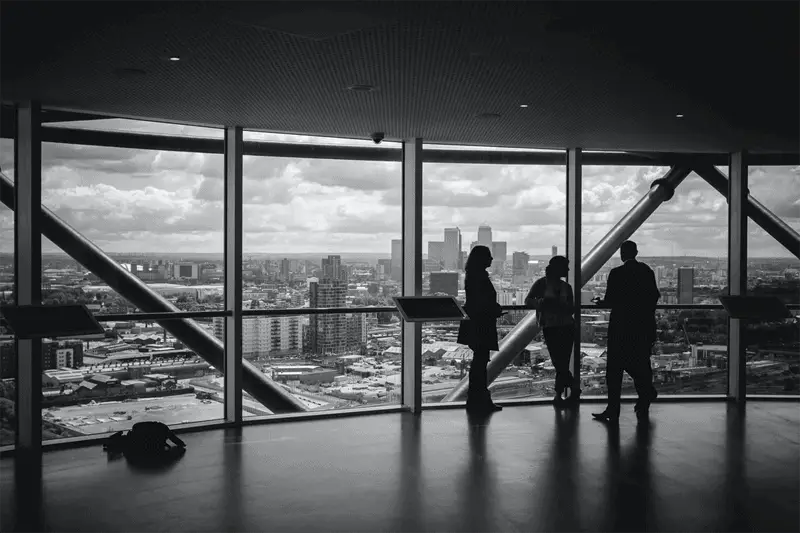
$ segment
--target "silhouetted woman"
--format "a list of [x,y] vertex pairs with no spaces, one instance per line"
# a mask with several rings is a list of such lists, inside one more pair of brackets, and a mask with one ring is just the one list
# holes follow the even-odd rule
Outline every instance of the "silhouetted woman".
[[[545,276],[534,283],[525,300],[526,307],[537,309],[537,320],[543,331],[546,345],[556,372],[555,396],[554,403],[558,406],[574,405],[578,401],[579,388],[575,386],[574,379],[569,367],[574,339],[573,305],[574,299],[572,287],[561,278],[566,277],[569,271],[569,262],[564,256],[553,256],[545,270]],[[570,395],[566,400],[563,396],[566,388],[570,388]]]
[[492,402],[487,383],[487,366],[489,359],[489,352],[498,348],[496,319],[503,314],[500,306],[497,302],[497,293],[485,269],[492,265],[493,258],[487,246],[475,246],[470,253],[465,266],[466,273],[465,282],[466,301],[464,309],[470,319],[461,322],[458,334],[458,343],[468,345],[473,350],[473,359],[470,367],[467,406],[468,411],[494,411],[502,409]]

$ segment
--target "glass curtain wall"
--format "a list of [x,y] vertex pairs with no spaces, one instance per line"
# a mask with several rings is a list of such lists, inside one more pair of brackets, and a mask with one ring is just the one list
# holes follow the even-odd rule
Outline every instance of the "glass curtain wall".
[[[727,200],[696,174],[692,173],[676,189],[674,197],[661,205],[631,237],[638,245],[638,259],[652,267],[661,295],[659,304],[665,306],[656,311],[657,340],[652,349],[652,364],[655,384],[661,394],[724,394],[727,389],[727,316],[719,306],[718,296],[724,292],[727,282]],[[584,165],[583,170],[582,220],[582,253],[584,257],[649,190],[653,181],[665,175],[669,167]],[[590,279],[581,290],[581,302],[585,305],[581,318],[581,366],[582,386],[585,395],[606,395],[605,371],[609,310],[593,307],[592,298],[605,296],[609,270],[622,264],[618,250],[613,250],[613,255]],[[632,379],[625,373],[623,384],[623,395],[636,395]],[[699,308],[682,307],[705,305],[717,307]]]
[[[370,141],[312,137],[245,131],[243,140],[271,144],[277,155],[279,143],[360,148],[369,152],[377,148],[393,152],[383,161],[261,156],[243,156],[243,307],[249,314],[243,321],[243,357],[312,411],[400,403],[401,371],[401,328],[397,312],[364,312],[363,307],[394,308],[391,296],[401,294],[400,244],[402,240],[401,213],[401,152],[399,143],[384,142],[378,147]],[[353,312],[302,314],[280,314],[280,309],[353,308]],[[243,407],[257,415],[269,414],[244,391]]]
[[[781,394],[800,395],[800,328],[796,319],[779,322],[760,323],[748,325],[745,334],[747,349],[747,394]],[[775,296],[786,304],[800,304],[800,260],[753,221],[748,219],[747,294]],[[749,187],[751,196],[796,232],[800,231],[800,166],[764,166],[749,168]],[[795,306],[793,313],[796,317],[799,312]]]
[[[17,399],[16,388],[17,375],[16,354],[16,344],[10,329],[6,328],[0,319],[0,446],[14,445],[16,437],[16,403]],[[15,279],[15,258],[14,211],[0,201],[0,306],[14,305],[15,301],[14,289]],[[0,139],[0,169],[3,175],[2,179],[14,180],[14,139]]]
[[[460,303],[464,303],[464,265],[471,249],[478,244],[490,247],[494,261],[489,271],[500,305],[524,305],[524,299],[533,282],[544,274],[544,269],[552,254],[566,255],[566,167],[562,165],[451,163],[423,163],[423,295],[454,295]],[[429,403],[439,402],[468,374],[472,353],[469,348],[457,343],[458,322],[423,323],[422,343],[423,371],[423,401]],[[495,399],[545,396],[549,360],[540,333],[513,363],[506,368],[490,387]],[[528,311],[513,311],[497,320],[500,340],[517,325]]]
[[[83,303],[103,322],[104,334],[71,338],[52,338],[43,340],[43,439],[97,434],[127,429],[136,421],[157,420],[171,425],[222,419],[224,394],[204,386],[220,376],[222,342],[214,353],[197,353],[198,337],[214,338],[213,316],[186,319],[199,327],[193,334],[173,327],[180,321],[137,319],[137,314],[157,311],[224,312],[224,180],[223,155],[213,154],[52,143],[42,143],[42,202],[57,218],[102,251],[98,252],[111,260],[105,267],[93,270],[76,259],[85,245],[78,240],[53,242],[42,235],[42,304]],[[223,138],[221,130],[117,119],[105,119],[43,126],[89,130]],[[150,293],[150,303],[142,303],[141,293]],[[114,320],[102,321],[107,315],[116,315]]]

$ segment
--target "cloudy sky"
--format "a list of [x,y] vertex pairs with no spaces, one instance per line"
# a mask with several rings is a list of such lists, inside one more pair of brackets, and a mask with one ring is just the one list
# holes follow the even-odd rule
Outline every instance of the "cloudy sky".
[[[43,202],[50,208],[107,252],[223,252],[223,156],[67,145],[43,145]],[[244,253],[336,253],[353,252],[390,254],[390,240],[401,235],[400,163],[248,157],[244,160]],[[478,224],[487,223],[493,228],[494,239],[508,241],[508,251],[524,250],[532,254],[549,254],[551,246],[565,247],[565,168],[554,166],[524,166],[425,164],[424,169],[424,240],[442,240],[444,227],[460,226],[466,248],[476,237]],[[685,180],[671,201],[663,205],[635,235],[643,255],[684,255],[725,256],[727,243],[727,207],[724,198],[694,174]],[[584,254],[643,196],[652,181],[666,172],[662,167],[584,167],[583,219]],[[795,228],[800,230],[800,167],[751,168],[751,194]],[[68,126],[222,138],[221,130],[121,120],[107,120]],[[790,254],[751,223],[750,256],[786,257]],[[245,139],[375,146],[369,141],[353,141],[246,132]],[[13,217],[8,209],[0,205],[0,252],[13,252]],[[0,164],[6,174],[13,174],[13,143],[2,139]],[[45,251],[57,251],[46,242]]]

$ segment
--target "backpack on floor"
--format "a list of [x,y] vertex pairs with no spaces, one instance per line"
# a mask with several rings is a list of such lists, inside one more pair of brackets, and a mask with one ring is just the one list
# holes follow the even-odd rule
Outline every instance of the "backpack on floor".
[[134,424],[131,430],[127,432],[121,431],[111,436],[103,446],[106,451],[144,457],[148,456],[158,457],[173,453],[176,449],[185,450],[185,443],[166,425],[160,422],[148,421]]

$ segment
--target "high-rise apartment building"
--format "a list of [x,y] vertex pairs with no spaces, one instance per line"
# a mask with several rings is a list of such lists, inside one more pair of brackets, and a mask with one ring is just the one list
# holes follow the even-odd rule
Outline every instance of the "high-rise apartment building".
[[[49,341],[44,340],[42,344],[42,370],[54,370],[64,368],[77,368],[83,366],[83,343],[79,340]],[[17,377],[17,360],[16,345],[13,340],[0,341],[0,378],[4,379]]]
[[453,228],[445,228],[444,233],[444,248],[443,252],[444,268],[450,270],[460,270],[463,266],[461,261],[462,253],[462,237],[459,227]]
[[513,305],[514,292],[509,291],[497,291],[497,303],[504,306],[507,305]]
[[523,252],[514,252],[512,255],[512,260],[513,276],[525,276],[527,273],[528,265],[530,257],[527,253]]
[[[317,354],[341,354],[347,352],[350,348],[348,337],[348,322],[346,314],[317,314],[310,317],[311,350]],[[314,308],[340,308],[346,306],[347,282],[342,280],[327,278],[322,278],[318,281],[312,281],[309,285],[309,307]]]
[[661,286],[663,281],[666,279],[666,267],[659,265],[661,266],[657,266],[653,269],[656,281],[657,286]]
[[391,242],[391,269],[390,276],[393,281],[402,281],[402,263],[403,243],[401,239],[393,239]]
[[322,277],[324,278],[344,281],[348,280],[346,267],[341,264],[341,256],[335,255],[329,255],[328,257],[321,260]]
[[478,244],[488,247],[491,251],[492,247],[492,230],[490,226],[486,225],[480,225],[478,228],[478,236],[477,240]]
[[382,279],[385,277],[389,277],[391,273],[391,259],[379,259],[377,263],[376,271],[378,279]]
[[[302,353],[302,316],[256,316],[243,319],[242,324],[242,357],[246,359],[254,359],[260,357],[268,357],[297,355]],[[214,317],[213,322],[214,333],[220,340],[224,340],[224,317]]]
[[430,294],[434,294],[441,293],[453,296],[458,296],[459,273],[455,272],[430,272]]
[[681,267],[678,269],[677,294],[678,304],[693,304],[694,269],[693,267]]
[[283,258],[280,264],[280,272],[281,278],[285,280],[290,278],[291,270],[291,261],[287,258]]
[[528,291],[529,290],[518,290],[516,291],[515,292],[515,301],[514,305],[525,305],[525,298],[527,297]]
[[553,257],[558,255],[558,247],[554,245],[551,250],[551,256]]

